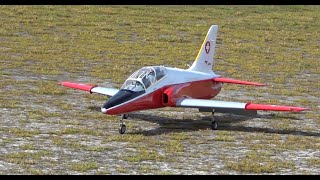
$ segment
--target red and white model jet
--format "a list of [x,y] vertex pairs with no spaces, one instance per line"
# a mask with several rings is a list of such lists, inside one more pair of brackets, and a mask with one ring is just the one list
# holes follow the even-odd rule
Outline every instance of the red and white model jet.
[[297,112],[307,110],[307,108],[261,104],[233,102],[210,100],[214,97],[221,91],[223,83],[241,84],[245,85],[264,86],[264,84],[244,81],[221,77],[212,71],[216,42],[218,26],[212,25],[207,34],[196,58],[191,67],[187,69],[183,69],[160,66],[149,66],[141,68],[132,74],[124,83],[120,89],[109,88],[71,82],[61,82],[58,84],[68,87],[85,91],[106,95],[110,97],[101,108],[101,112],[106,114],[113,115],[121,114],[119,133],[122,134],[126,132],[126,127],[122,120],[128,118],[128,113],[136,111],[166,107],[174,107],[197,108],[202,112],[212,112],[212,116],[211,129],[217,129],[218,123],[213,119],[214,112],[245,112],[252,111],[256,114],[257,110],[272,111],[292,111]]

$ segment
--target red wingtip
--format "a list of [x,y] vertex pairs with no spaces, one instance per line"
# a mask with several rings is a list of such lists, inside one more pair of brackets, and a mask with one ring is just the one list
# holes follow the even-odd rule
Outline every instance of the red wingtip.
[[240,84],[247,85],[262,86],[266,86],[266,84],[265,84],[254,82],[245,81],[228,78],[218,77],[217,78],[213,78],[214,81],[219,82],[225,83]]
[[249,102],[249,103],[246,104],[245,109],[248,110],[256,110],[273,111],[289,111],[298,112],[307,110],[311,110],[308,108],[297,107],[291,106],[281,106],[275,105],[259,104],[253,104]]
[[75,89],[77,89],[90,92],[91,94],[91,89],[97,86],[97,85],[84,84],[80,83],[71,82],[63,81],[65,82],[60,82],[57,84],[61,85]]

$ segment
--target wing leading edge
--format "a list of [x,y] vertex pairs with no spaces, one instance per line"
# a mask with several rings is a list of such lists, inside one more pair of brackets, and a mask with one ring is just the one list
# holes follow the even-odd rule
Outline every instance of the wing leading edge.
[[118,92],[118,89],[111,88],[99,87],[96,85],[92,85],[79,83],[71,82],[60,82],[57,84],[64,86],[75,89],[86,91],[92,93],[96,93],[105,95],[110,96],[112,96]]
[[206,109],[204,108],[211,109],[215,109],[215,111],[220,112],[226,112],[231,111],[229,112],[240,110],[251,110],[258,111],[256,110],[271,111],[288,111],[299,112],[301,111],[308,110],[308,108],[304,108],[291,106],[280,106],[276,105],[260,104],[247,103],[231,102],[221,101],[202,99],[182,99],[176,102],[176,107],[198,108],[201,109]]

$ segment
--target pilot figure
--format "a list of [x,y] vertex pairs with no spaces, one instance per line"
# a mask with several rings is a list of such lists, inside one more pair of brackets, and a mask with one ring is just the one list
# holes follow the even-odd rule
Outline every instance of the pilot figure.
[[147,76],[147,78],[151,81],[149,82],[154,83],[156,81],[155,74],[152,70]]
[[156,81],[155,74],[153,71],[150,71],[148,74],[143,77],[142,82],[144,83],[145,87],[146,88],[147,88]]

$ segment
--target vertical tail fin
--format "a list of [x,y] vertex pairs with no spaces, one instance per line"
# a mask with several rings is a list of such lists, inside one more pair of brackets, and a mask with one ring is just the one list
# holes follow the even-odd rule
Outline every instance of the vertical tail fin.
[[209,30],[198,53],[198,54],[194,62],[190,68],[187,70],[196,71],[207,73],[211,73],[213,72],[212,69],[214,58],[215,49],[216,45],[217,33],[218,29],[218,25],[212,25]]

